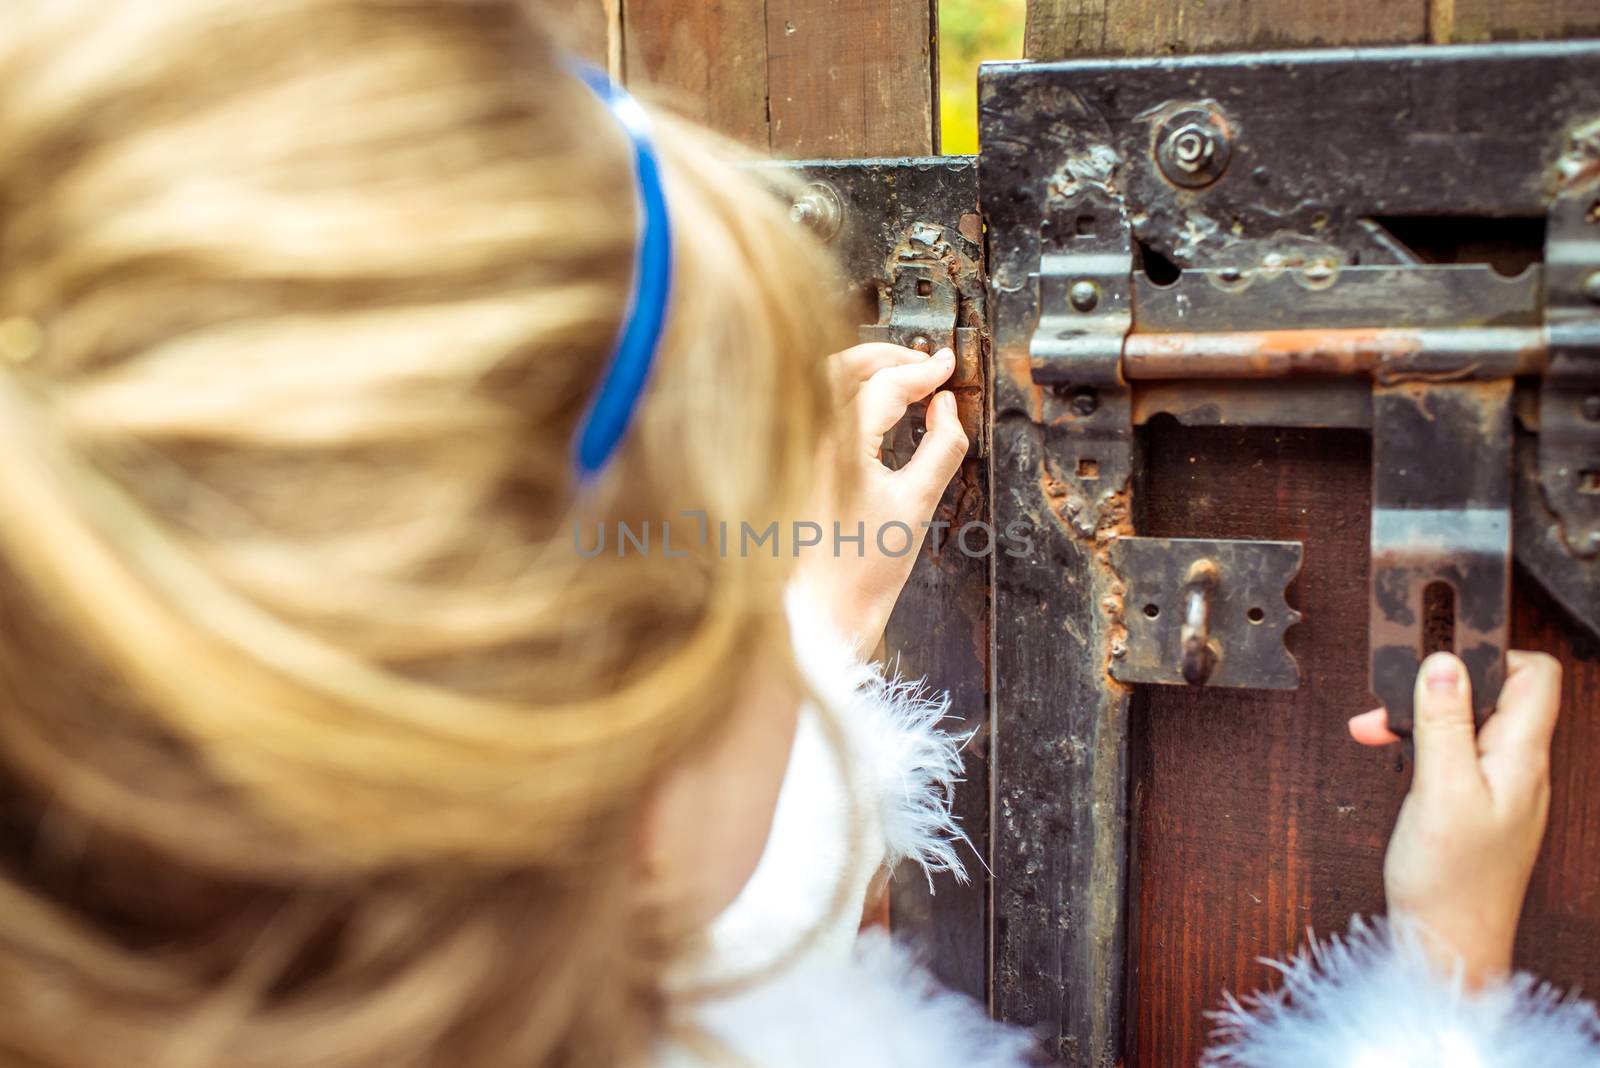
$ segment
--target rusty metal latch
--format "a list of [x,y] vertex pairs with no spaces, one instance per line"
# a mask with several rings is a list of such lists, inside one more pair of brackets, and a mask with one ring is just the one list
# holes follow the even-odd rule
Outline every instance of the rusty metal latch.
[[1303,617],[1286,602],[1285,591],[1300,570],[1304,548],[1299,542],[1125,537],[1111,544],[1113,564],[1126,583],[1124,624],[1128,633],[1123,647],[1113,649],[1111,675],[1124,682],[1291,690],[1299,685],[1299,666],[1284,644],[1285,633]]
[[1435,650],[1455,651],[1466,663],[1480,719],[1492,709],[1504,678],[1504,652],[1508,645],[1512,549],[1512,382],[1505,380],[1373,387],[1373,497],[1371,518],[1370,669],[1372,690],[1386,708],[1391,731],[1408,734],[1413,722],[1414,681],[1422,659]]
[[[974,157],[931,158],[828,160],[757,164],[754,169],[795,173],[806,181],[798,190],[789,185],[791,219],[811,229],[838,252],[847,287],[870,297],[872,320],[859,327],[860,341],[886,341],[931,353],[948,346],[956,353],[956,367],[948,384],[969,441],[969,455],[985,455],[987,448],[985,367],[988,338],[981,220]],[[923,430],[924,406],[916,405],[886,443],[885,458],[892,464],[909,456]]]

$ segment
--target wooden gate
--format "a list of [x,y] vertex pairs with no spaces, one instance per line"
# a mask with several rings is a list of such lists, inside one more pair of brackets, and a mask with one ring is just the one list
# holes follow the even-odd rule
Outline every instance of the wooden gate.
[[[1062,691],[1030,695],[1058,711],[1030,710],[1028,693],[1008,698],[1007,679],[1049,678],[1056,622],[993,615],[994,593],[969,571],[925,559],[890,635],[907,669],[955,690],[958,714],[981,731],[959,807],[995,878],[940,886],[932,898],[916,879],[896,884],[892,923],[922,934],[945,981],[989,1001],[996,1015],[1036,1028],[1064,1064],[1193,1065],[1220,994],[1270,985],[1273,973],[1257,960],[1292,953],[1308,929],[1339,931],[1353,914],[1382,912],[1382,853],[1409,778],[1393,754],[1359,749],[1345,737],[1345,718],[1366,707],[1371,440],[1364,430],[1184,426],[1166,421],[1144,431],[1141,535],[1299,541],[1309,562],[1289,594],[1305,618],[1288,639],[1302,671],[1298,690],[1276,691],[1141,687],[1130,696],[1090,680],[1064,679]],[[738,140],[783,158],[921,156],[937,152],[937,0],[573,0],[583,48],[635,82],[647,82]],[[1600,2],[1578,0],[1030,0],[1026,49],[1030,60],[1372,44],[1427,45],[1600,35]],[[1513,602],[1512,645],[1549,651],[1566,663],[1565,715],[1555,743],[1551,826],[1523,915],[1518,962],[1560,985],[1600,988],[1600,647],[1519,573]],[[989,514],[989,457],[974,457],[945,502],[948,514]],[[1055,851],[1074,863],[1040,863],[1038,828],[1022,826],[1067,796],[1074,818],[1047,829]],[[1075,577],[1062,570],[1063,599]]]

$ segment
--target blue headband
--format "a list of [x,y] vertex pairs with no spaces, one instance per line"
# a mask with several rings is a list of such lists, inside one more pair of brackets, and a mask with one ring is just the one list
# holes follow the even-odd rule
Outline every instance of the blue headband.
[[637,101],[598,69],[577,63],[575,72],[600,97],[630,140],[634,157],[639,225],[632,283],[622,326],[611,360],[580,423],[573,444],[573,461],[580,480],[588,480],[607,464],[619,447],[638,404],[660,342],[671,289],[672,245],[670,222],[662,184],[660,164],[652,143],[647,116]]

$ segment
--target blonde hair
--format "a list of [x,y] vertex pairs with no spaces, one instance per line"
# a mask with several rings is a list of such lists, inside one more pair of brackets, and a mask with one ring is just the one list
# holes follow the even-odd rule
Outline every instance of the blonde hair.
[[655,118],[678,243],[669,327],[644,404],[622,452],[593,487],[575,487],[568,444],[614,341],[633,263],[633,193],[625,141],[517,0],[25,0],[8,3],[0,53],[0,341],[0,547],[0,1060],[52,1068],[613,1064],[644,1051],[658,1028],[660,976],[675,928],[629,885],[644,802],[655,782],[726,715],[737,664],[762,645],[781,650],[783,560],[720,555],[714,537],[682,557],[577,553],[573,528],[680,517],[780,518],[797,512],[828,417],[822,356],[840,342],[828,267],[773,199],[727,162],[728,147],[665,114]]

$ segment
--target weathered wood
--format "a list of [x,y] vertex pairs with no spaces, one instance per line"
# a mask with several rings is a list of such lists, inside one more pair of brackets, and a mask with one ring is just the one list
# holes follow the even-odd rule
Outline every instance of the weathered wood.
[[934,29],[930,0],[766,0],[767,57],[770,80],[771,148],[775,154],[792,158],[927,155],[934,149],[933,67],[932,44]]
[[[980,123],[985,143],[979,172],[988,232],[993,349],[993,509],[997,528],[1028,531],[1030,546],[995,556],[994,582],[994,921],[994,1011],[1000,1018],[1036,1030],[1054,1059],[1078,1068],[1119,1064],[1123,1032],[1127,834],[1128,689],[1111,681],[1106,670],[1118,639],[1121,588],[1106,553],[1107,541],[1127,531],[1132,460],[1126,396],[1113,380],[1120,335],[1108,313],[1127,304],[1106,293],[1096,348],[1082,351],[1078,383],[1093,382],[1086,408],[1066,383],[1044,388],[1033,380],[1031,346],[1036,326],[1051,337],[1074,336],[1063,327],[1042,327],[1042,281],[1030,285],[1030,273],[1040,270],[1046,230],[1040,220],[1051,212],[1050,251],[1066,239],[1091,245],[1104,263],[1132,262],[1114,191],[1099,183],[1083,181],[1059,204],[1047,198],[1048,176],[1062,166],[1076,118],[1018,79],[999,78],[984,87]],[[999,128],[1018,113],[1035,138]],[[1093,436],[1077,432],[1093,423]]]
[[[1364,750],[1349,740],[1344,722],[1369,701],[1361,646],[1365,623],[1370,444],[1362,432],[1179,428],[1167,424],[1149,434],[1145,529],[1149,534],[1302,539],[1308,565],[1290,595],[1307,618],[1288,637],[1302,665],[1302,687],[1290,693],[1195,691],[1164,687],[1142,690],[1134,721],[1134,915],[1130,940],[1135,966],[1129,1064],[1192,1064],[1200,1054],[1222,991],[1246,992],[1278,982],[1259,957],[1284,957],[1302,944],[1307,927],[1325,934],[1342,930],[1353,913],[1383,913],[1382,860],[1388,837],[1410,779],[1392,751]],[[1552,652],[1566,664],[1565,709],[1554,752],[1551,826],[1524,912],[1517,961],[1553,982],[1592,990],[1600,985],[1600,963],[1591,950],[1600,931],[1600,829],[1589,816],[1600,781],[1600,722],[1587,712],[1600,706],[1600,650],[1578,638],[1561,611],[1524,582],[1518,584],[1512,644]]]
[[[1024,53],[1030,60],[1099,55],[1130,55],[1374,43],[1416,42],[1426,39],[1428,11],[1425,0],[1259,0],[1041,0],[1029,0]],[[1567,0],[1576,7],[1587,0]]]
[[891,666],[907,679],[925,679],[929,686],[950,692],[950,730],[972,734],[966,750],[964,780],[957,786],[953,808],[973,848],[961,851],[968,881],[942,875],[931,885],[911,864],[898,874],[892,888],[892,928],[917,942],[935,975],[947,986],[987,1002],[989,983],[989,754],[990,560],[960,552],[959,531],[968,523],[990,521],[987,462],[970,458],[945,493],[934,519],[949,526],[931,532],[911,578],[895,609],[886,637]]
[[623,66],[628,84],[643,87],[681,112],[765,154],[771,144],[767,111],[768,77],[767,28],[762,5],[742,2],[708,3],[697,0],[623,0]]
[[1515,647],[1549,652],[1564,663],[1563,709],[1553,748],[1550,824],[1532,880],[1519,931],[1517,964],[1562,987],[1577,987],[1591,997],[1600,989],[1600,958],[1594,950],[1600,942],[1600,829],[1594,818],[1596,796],[1600,796],[1600,698],[1600,644],[1586,639],[1560,609],[1519,574],[1512,623],[1512,642]]
[[1136,702],[1134,755],[1133,892],[1136,903],[1130,940],[1135,969],[1129,1064],[1194,1064],[1211,1028],[1203,1013],[1217,1006],[1222,991],[1248,992],[1272,984],[1275,975],[1257,960],[1293,952],[1308,926],[1324,933],[1343,930],[1352,914],[1382,912],[1382,855],[1406,785],[1393,753],[1362,749],[1347,737],[1346,719],[1369,706],[1365,655],[1371,439],[1363,432],[1178,427],[1168,422],[1149,431],[1143,534],[1166,536],[1290,539],[1304,542],[1306,566],[1288,596],[1306,618],[1288,633],[1288,644],[1301,663],[1302,681],[1298,691],[1194,691],[1177,687],[1144,687]]
[[1542,38],[1566,38],[1590,36],[1600,33],[1600,5],[1593,0],[1431,0],[1429,19],[1429,38],[1436,43]]

